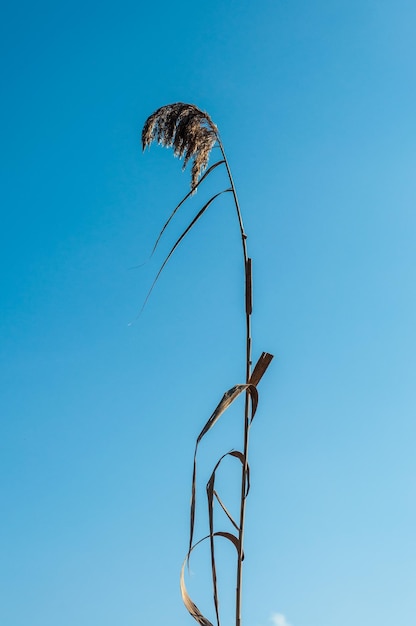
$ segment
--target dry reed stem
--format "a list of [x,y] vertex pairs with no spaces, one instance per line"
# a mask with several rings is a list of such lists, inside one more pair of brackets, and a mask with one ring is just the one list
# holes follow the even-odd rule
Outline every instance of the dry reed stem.
[[[247,253],[247,240],[236,190],[226,155],[216,126],[207,114],[194,105],[179,102],[161,107],[146,120],[142,133],[142,144],[143,150],[154,141],[165,147],[173,147],[175,157],[183,158],[183,170],[192,159],[191,190],[175,208],[163,227],[154,246],[152,255],[163,233],[178,209],[189,197],[195,193],[200,183],[218,166],[224,164],[231,187],[217,193],[205,204],[178,239],[165,259],[149,291],[142,308],[142,311],[164,267],[176,248],[192,227],[214,200],[222,194],[228,192],[232,192],[239,225],[244,265],[245,291],[246,342],[245,384],[236,385],[226,393],[198,436],[195,447],[193,469],[190,514],[190,534],[188,552],[181,570],[180,582],[182,598],[188,611],[201,626],[212,626],[211,622],[202,614],[187,592],[184,579],[185,566],[189,561],[191,553],[202,541],[209,539],[210,545],[214,603],[217,625],[220,626],[220,618],[214,544],[214,537],[223,537],[232,542],[237,550],[236,613],[235,624],[240,626],[241,618],[242,574],[245,505],[249,487],[249,474],[248,455],[249,431],[257,408],[258,396],[256,387],[273,357],[267,353],[262,354],[251,373],[251,319],[253,295],[252,290],[252,262]],[[209,527],[209,535],[193,545],[196,501],[197,452],[200,441],[215,424],[224,412],[243,391],[245,395],[243,451],[232,451],[222,456],[217,463],[207,484],[207,492]],[[240,516],[238,525],[234,520],[215,490],[215,474],[223,459],[230,455],[239,459],[242,466],[241,483]],[[225,531],[214,531],[214,506],[216,500],[238,533],[238,536]],[[216,142],[222,154],[222,159],[206,170],[210,153]]]

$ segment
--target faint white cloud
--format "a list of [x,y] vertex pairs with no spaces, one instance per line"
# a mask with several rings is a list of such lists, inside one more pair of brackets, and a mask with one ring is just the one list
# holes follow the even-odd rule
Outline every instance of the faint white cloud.
[[270,618],[270,620],[273,624],[275,626],[291,626],[284,615],[280,613],[273,613]]

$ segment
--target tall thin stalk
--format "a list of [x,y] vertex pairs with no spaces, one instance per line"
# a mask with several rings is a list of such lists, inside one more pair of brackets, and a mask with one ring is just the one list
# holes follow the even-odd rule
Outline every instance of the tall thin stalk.
[[[224,160],[232,191],[240,229],[244,265],[245,289],[246,344],[246,384],[249,383],[251,371],[251,319],[253,298],[252,287],[252,273],[251,260],[248,256],[247,245],[247,236],[244,229],[242,215],[232,175],[222,142],[218,135],[217,140]],[[246,492],[247,473],[248,469],[249,425],[249,407],[250,397],[247,391],[245,397],[244,424],[244,436],[243,451],[244,463],[242,467],[241,494],[240,502],[239,545],[237,564],[236,593],[236,626],[240,626],[241,620],[242,580],[243,553],[245,518]]]
[[[154,247],[154,252],[164,231],[180,206],[192,195],[211,172],[219,166],[224,165],[228,176],[230,187],[217,193],[205,204],[175,243],[160,268],[145,300],[145,304],[164,267],[178,245],[211,204],[223,193],[232,192],[241,236],[244,269],[245,289],[245,314],[246,324],[245,343],[246,347],[245,366],[245,383],[236,386],[226,392],[202,430],[196,441],[193,472],[190,520],[190,536],[188,552],[181,573],[181,591],[184,602],[189,612],[201,626],[212,626],[211,622],[203,615],[188,595],[184,580],[184,569],[194,548],[202,541],[209,538],[211,551],[211,564],[213,587],[213,594],[217,625],[220,626],[220,618],[214,545],[214,538],[221,537],[233,542],[237,552],[235,603],[235,626],[241,626],[243,552],[246,500],[249,487],[249,471],[248,456],[250,427],[256,411],[258,398],[257,385],[273,357],[263,352],[252,372],[251,349],[252,345],[251,330],[251,322],[253,295],[252,290],[252,261],[248,256],[246,235],[237,194],[227,157],[217,128],[208,115],[193,105],[182,103],[176,103],[159,108],[147,120],[142,131],[142,144],[144,149],[154,141],[164,146],[173,148],[175,156],[184,158],[184,168],[191,159],[193,163],[192,168],[191,190],[176,207],[162,229]],[[198,445],[207,432],[211,429],[223,413],[239,395],[245,392],[243,452],[232,451],[220,457],[207,484],[207,492],[209,519],[209,534],[194,545],[193,541],[196,499],[196,481]],[[241,462],[241,488],[239,521],[235,522],[215,490],[215,474],[225,456],[232,456]],[[219,504],[238,533],[238,536],[227,531],[214,531],[214,502]],[[223,158],[206,170],[211,150],[216,143],[219,147]]]

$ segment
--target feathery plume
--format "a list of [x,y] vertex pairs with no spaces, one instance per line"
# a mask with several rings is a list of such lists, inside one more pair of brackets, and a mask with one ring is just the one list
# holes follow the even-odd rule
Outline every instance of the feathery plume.
[[145,122],[142,133],[142,146],[143,150],[154,141],[165,147],[173,147],[175,157],[183,158],[183,169],[185,169],[189,161],[193,159],[191,174],[191,189],[195,187],[202,172],[206,169],[209,159],[210,152],[218,139],[218,130],[208,114],[204,112],[194,105],[179,102],[164,106],[155,111]]

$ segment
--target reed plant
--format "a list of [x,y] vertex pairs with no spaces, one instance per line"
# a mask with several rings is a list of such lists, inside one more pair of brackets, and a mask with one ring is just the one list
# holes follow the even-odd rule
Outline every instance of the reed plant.
[[[180,574],[180,588],[183,601],[191,616],[202,626],[213,626],[190,597],[185,584],[185,571],[192,552],[201,542],[208,541],[210,546],[213,601],[217,626],[221,626],[215,547],[216,538],[222,538],[232,543],[236,550],[235,626],[241,626],[243,551],[246,503],[250,485],[250,471],[248,461],[250,428],[258,406],[258,393],[257,386],[273,358],[271,354],[263,352],[252,369],[252,347],[251,322],[253,303],[252,260],[248,255],[247,238],[237,193],[224,147],[217,127],[208,114],[192,104],[178,102],[161,107],[148,117],[142,130],[142,144],[143,150],[155,142],[165,147],[172,148],[175,156],[183,159],[183,170],[191,162],[191,188],[174,209],[161,230],[153,248],[153,254],[165,230],[176,213],[188,198],[195,194],[199,187],[216,168],[223,167],[227,173],[228,186],[215,193],[200,209],[174,244],[164,260],[153,282],[144,302],[144,307],[162,271],[177,247],[213,202],[223,194],[231,194],[241,238],[245,295],[243,306],[245,318],[245,382],[236,385],[227,391],[203,427],[196,440],[193,461],[190,513],[190,525],[188,549]],[[206,487],[209,534],[194,543],[197,481],[197,464],[198,448],[201,441],[228,408],[241,394],[245,395],[243,426],[243,450],[233,450],[222,455],[214,466]],[[240,501],[239,518],[235,520],[220,497],[215,487],[216,475],[225,457],[233,457],[241,466]],[[214,513],[218,506],[224,512],[232,528],[231,532],[216,529]],[[210,155],[214,146],[218,146],[221,158],[208,167]]]

